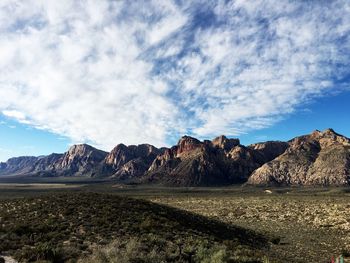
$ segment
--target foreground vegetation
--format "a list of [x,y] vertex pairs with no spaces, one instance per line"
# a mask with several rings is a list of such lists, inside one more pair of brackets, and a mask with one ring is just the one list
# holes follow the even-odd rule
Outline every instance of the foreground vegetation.
[[269,257],[278,259],[282,262],[330,262],[332,257],[343,255],[345,262],[350,262],[350,200],[349,189],[316,189],[310,188],[278,189],[266,190],[257,188],[254,192],[238,194],[234,192],[227,194],[192,196],[160,196],[151,198],[152,201],[189,211],[230,224],[238,225],[264,234],[274,240],[269,251]]
[[30,262],[44,260],[51,262],[104,262],[262,262],[265,248],[267,248],[268,240],[262,236],[238,227],[231,226],[215,220],[210,220],[202,216],[161,205],[153,204],[144,200],[139,200],[113,195],[81,192],[73,193],[54,193],[38,197],[4,200],[0,200],[0,253],[10,255],[21,262]]
[[[350,188],[269,188],[230,187],[226,188],[171,188],[128,186],[115,184],[108,182],[96,183],[84,182],[80,187],[55,189],[36,186],[0,186],[0,254],[7,254],[23,261],[45,260],[49,262],[179,262],[257,262],[310,262],[325,263],[342,254],[345,258],[344,262],[350,262]],[[82,184],[82,182],[75,182],[69,184]]]

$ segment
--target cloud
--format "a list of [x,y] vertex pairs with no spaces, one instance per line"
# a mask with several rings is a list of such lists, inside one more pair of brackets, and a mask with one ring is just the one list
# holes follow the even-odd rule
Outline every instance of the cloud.
[[347,86],[341,81],[349,74],[350,40],[350,4],[346,1],[288,1],[278,4],[274,1],[220,1],[216,2],[200,1],[182,3],[170,1],[49,1],[20,0],[16,1],[3,1],[0,6],[0,110],[4,115],[36,128],[50,131],[69,138],[74,142],[87,142],[108,150],[119,142],[130,143],[148,142],[159,146],[166,144],[179,134],[187,133],[201,137],[213,136],[219,134],[236,135],[269,126],[295,110],[309,100]]

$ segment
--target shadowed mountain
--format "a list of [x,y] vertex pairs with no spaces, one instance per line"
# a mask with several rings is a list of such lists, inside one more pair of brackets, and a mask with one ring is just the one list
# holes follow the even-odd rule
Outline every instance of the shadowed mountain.
[[255,171],[249,179],[249,184],[276,185],[350,185],[350,139],[335,132],[330,128],[322,132],[317,130],[308,135],[297,137],[289,142],[290,146],[285,152],[272,161],[267,163]]
[[54,153],[47,156],[33,157],[21,157],[9,159],[6,163],[2,163],[0,167],[0,175],[21,175],[44,176],[92,176],[95,168],[99,163],[103,161],[107,154],[107,153],[85,144],[73,145],[65,154],[56,154]]
[[248,147],[241,145],[238,139],[229,139],[224,136],[220,136],[211,141],[207,141],[202,142],[194,138],[187,136],[183,136],[179,141],[177,145],[170,148],[156,158],[143,178],[142,182],[161,183],[167,185],[192,186],[226,185],[245,182],[250,174],[264,163],[280,154],[288,147],[286,143],[278,142],[274,142],[275,147],[264,147],[262,143],[259,151],[252,147]]
[[105,175],[122,180],[126,180],[141,176],[145,173],[157,155],[162,153],[163,151],[153,146],[148,144],[134,145],[127,146],[123,144],[119,144],[107,155],[102,165],[102,173]]
[[6,162],[4,162],[0,163],[0,175],[19,175],[28,173],[32,171],[34,163],[39,159],[39,157],[27,156],[23,156],[21,157],[17,157],[11,158]]

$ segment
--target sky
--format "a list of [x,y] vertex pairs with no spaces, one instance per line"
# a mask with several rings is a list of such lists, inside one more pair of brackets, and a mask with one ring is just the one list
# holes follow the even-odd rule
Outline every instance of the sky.
[[198,1],[168,0],[143,1],[111,0],[1,0],[0,5],[0,162],[14,156],[48,154],[52,152],[64,152],[71,144],[84,143],[109,151],[119,143],[132,144],[149,143],[159,147],[173,145],[184,134],[203,139],[211,139],[221,134],[239,138],[245,144],[269,140],[288,140],[296,136],[331,127],[350,138],[350,0],[279,1],[275,0]]

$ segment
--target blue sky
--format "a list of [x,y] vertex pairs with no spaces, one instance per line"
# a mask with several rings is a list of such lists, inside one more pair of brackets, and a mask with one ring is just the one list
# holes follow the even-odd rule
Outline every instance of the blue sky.
[[184,133],[202,139],[209,139],[221,134],[240,138],[244,144],[267,140],[284,140],[319,129],[331,128],[350,137],[348,102],[350,98],[350,2],[345,0],[327,1],[278,1],[268,0],[246,1],[121,1],[99,0],[70,1],[5,0],[0,2],[0,160],[19,155],[38,155],[65,151],[71,144],[85,142],[109,151],[118,143],[135,144],[146,142],[159,146],[174,144]]

